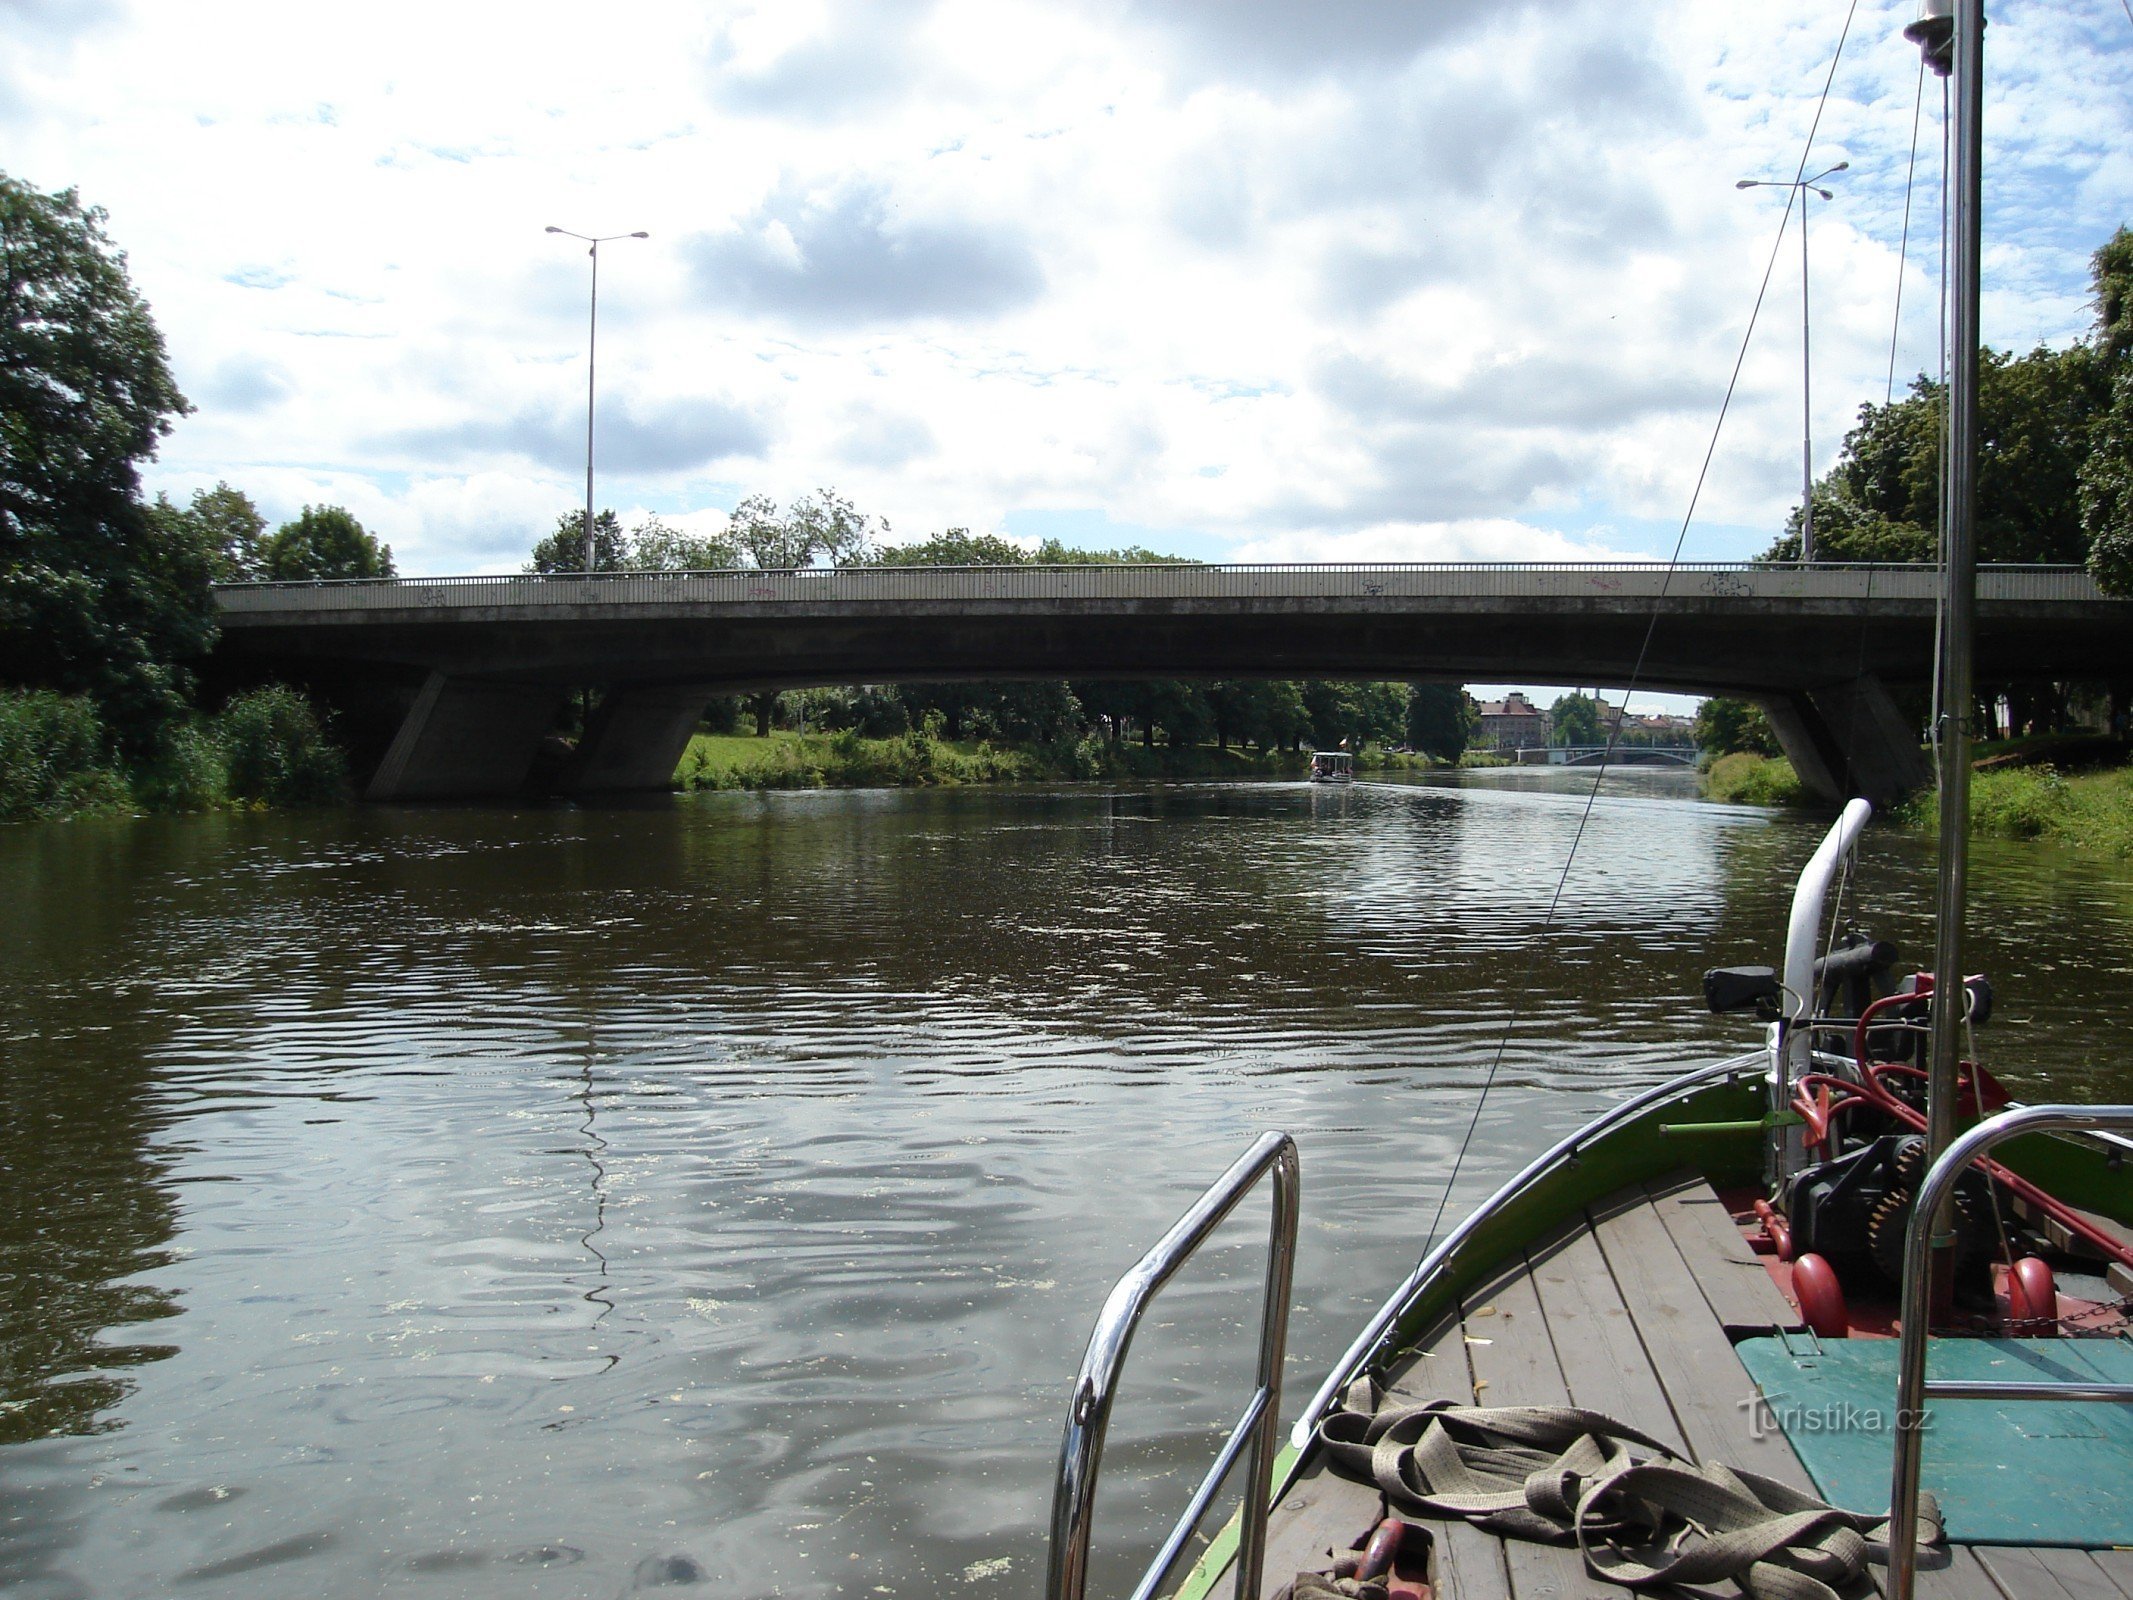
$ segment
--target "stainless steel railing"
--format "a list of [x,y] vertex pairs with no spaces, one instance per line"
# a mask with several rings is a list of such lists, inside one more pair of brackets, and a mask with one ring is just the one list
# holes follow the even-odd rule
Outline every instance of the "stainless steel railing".
[[1267,1132],[1229,1168],[1114,1287],[1098,1318],[1076,1380],[1063,1439],[1051,1523],[1047,1600],[1082,1600],[1085,1591],[1096,1487],[1104,1441],[1120,1372],[1140,1319],[1155,1296],[1263,1176],[1273,1173],[1274,1187],[1256,1389],[1213,1464],[1134,1592],[1134,1600],[1149,1600],[1165,1583],[1248,1442],[1252,1451],[1242,1510],[1236,1566],[1238,1600],[1259,1595],[1273,1463],[1277,1452],[1280,1387],[1298,1222],[1300,1163],[1295,1142],[1285,1133]]
[[2133,1107],[2043,1105],[2010,1110],[1980,1122],[1954,1141],[1929,1171],[1915,1198],[1906,1233],[1890,1527],[1888,1600],[1912,1600],[1917,1562],[1918,1503],[1927,1401],[1945,1399],[2046,1399],[2133,1403],[2133,1385],[2079,1382],[1928,1381],[1926,1374],[1932,1263],[1932,1232],[1937,1214],[1961,1173],[1985,1152],[2008,1139],[2032,1132],[2133,1132]]

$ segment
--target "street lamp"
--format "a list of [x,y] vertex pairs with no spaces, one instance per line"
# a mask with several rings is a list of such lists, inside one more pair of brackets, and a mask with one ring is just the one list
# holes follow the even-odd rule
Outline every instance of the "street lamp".
[[1802,355],[1803,375],[1803,485],[1801,559],[1804,564],[1814,561],[1812,480],[1810,344],[1807,211],[1809,194],[1818,194],[1826,201],[1833,199],[1832,191],[1815,187],[1822,179],[1848,169],[1849,162],[1840,162],[1811,178],[1791,180],[1737,180],[1736,189],[1768,187],[1799,191],[1801,218],[1803,321]]
[[544,230],[551,234],[562,234],[588,243],[591,262],[591,294],[588,339],[588,369],[586,499],[584,531],[586,572],[592,572],[595,564],[594,476],[593,450],[595,358],[596,354],[598,249],[601,244],[624,238],[645,239],[650,235],[643,231],[620,235],[592,237],[551,225]]

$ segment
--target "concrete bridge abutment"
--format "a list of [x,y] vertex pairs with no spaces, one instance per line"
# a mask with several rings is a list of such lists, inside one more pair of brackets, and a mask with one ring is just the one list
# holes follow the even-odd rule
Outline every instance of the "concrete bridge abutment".
[[1915,730],[1910,728],[1883,681],[1869,673],[1845,682],[1785,695],[1764,697],[1759,701],[1797,775],[1810,791],[1834,805],[1862,795],[1880,809],[1931,782],[1931,773]]
[[431,671],[364,794],[373,801],[420,801],[506,796],[523,788],[543,739],[550,730],[567,691],[555,686],[490,680]]
[[568,787],[576,794],[604,794],[671,789],[674,775],[713,693],[704,687],[661,687],[626,687],[609,692],[602,700],[588,726]]

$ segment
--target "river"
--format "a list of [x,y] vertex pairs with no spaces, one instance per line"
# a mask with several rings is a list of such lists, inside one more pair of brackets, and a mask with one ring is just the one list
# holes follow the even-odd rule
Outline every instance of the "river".
[[[704,795],[630,809],[348,811],[38,825],[0,830],[0,1196],[0,1586],[28,1596],[602,1596],[697,1586],[718,1594],[1023,1596],[1037,1590],[1065,1387],[1108,1285],[1260,1128],[1287,1128],[1302,1144],[1305,1198],[1290,1376],[1293,1404],[1415,1258],[1484,1080],[1496,1074],[1448,1216],[1599,1105],[1697,1060],[1752,1044],[1755,1028],[1701,1011],[1704,967],[1774,958],[1792,878],[1821,824],[1696,801],[1680,776],[1625,773],[1587,806],[1588,776],[1509,771],[1338,789],[1291,784]],[[1977,959],[2000,991],[1986,1059],[2019,1093],[2133,1097],[2122,1045],[2133,1021],[2133,868],[1990,842],[1976,851]],[[1264,1228],[1254,1219],[1187,1272],[1140,1336],[1108,1459],[1096,1592],[1108,1592],[1174,1509],[1245,1393]],[[1912,954],[1930,950],[1928,847],[1885,829],[1872,834],[1854,900]]]

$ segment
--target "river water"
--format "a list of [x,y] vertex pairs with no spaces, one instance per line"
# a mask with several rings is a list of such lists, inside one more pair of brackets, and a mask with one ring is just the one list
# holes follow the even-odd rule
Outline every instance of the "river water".
[[[1696,801],[1681,777],[1625,774],[1586,806],[1589,777],[1517,772],[1337,789],[1277,785],[704,795],[630,810],[390,810],[43,825],[0,830],[0,1586],[30,1596],[602,1596],[670,1589],[743,1595],[1028,1595],[1042,1584],[1045,1523],[1066,1387],[1107,1286],[1260,1128],[1286,1128],[1303,1146],[1305,1197],[1290,1375],[1292,1405],[1416,1257],[1485,1078],[1495,1075],[1448,1217],[1605,1101],[1754,1039],[1753,1026],[1703,1015],[1695,997],[1706,965],[1774,958],[1792,878],[1821,825]],[[2019,1092],[2133,1097],[2133,872],[2022,845],[1978,848],[1978,959],[2002,995],[1986,1058]],[[1264,1226],[1249,1221],[1167,1292],[1137,1344],[1107,1463],[1096,1592],[1109,1592],[1175,1509],[1246,1391]],[[1926,847],[1877,831],[1857,888],[1878,933],[1928,949]]]

